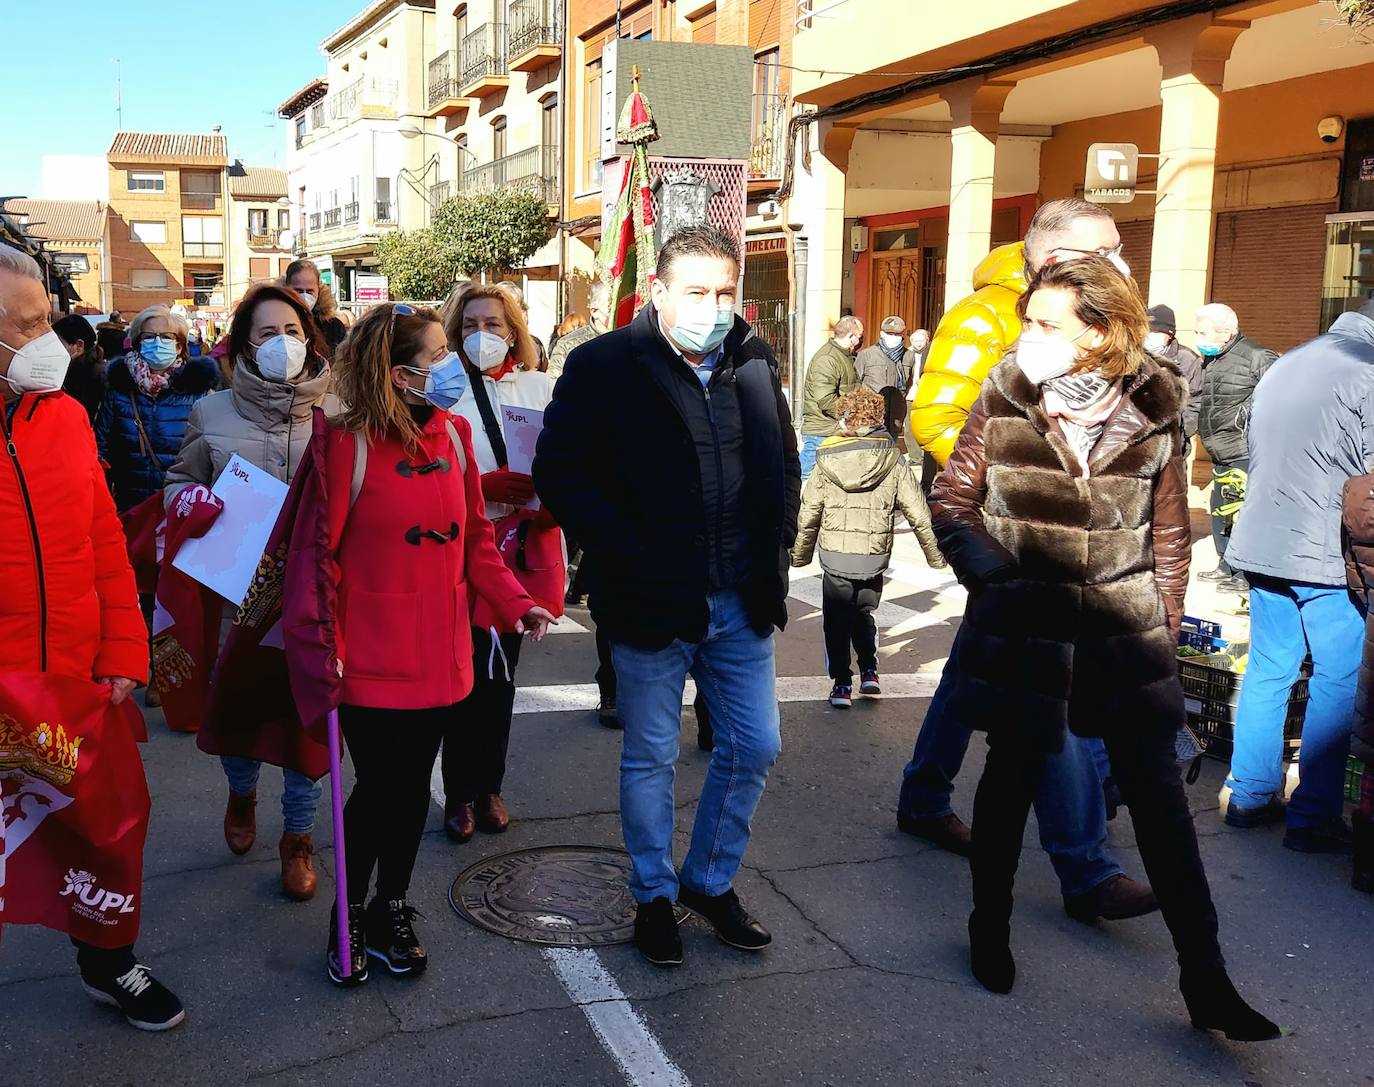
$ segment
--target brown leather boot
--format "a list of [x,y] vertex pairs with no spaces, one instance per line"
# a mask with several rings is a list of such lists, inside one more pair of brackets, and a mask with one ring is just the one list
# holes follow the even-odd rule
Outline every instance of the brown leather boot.
[[312,865],[313,844],[311,834],[283,833],[278,847],[282,868],[281,880],[283,893],[289,898],[296,901],[306,901],[314,896],[317,885],[317,877]]
[[445,808],[445,830],[448,837],[455,842],[462,844],[471,839],[476,830],[474,806],[471,802]]
[[256,824],[255,817],[256,793],[241,797],[230,792],[224,819],[224,832],[226,842],[231,851],[237,855],[243,855],[251,849],[256,839]]
[[502,833],[510,826],[510,817],[500,794],[493,793],[481,796],[476,803],[476,820],[478,828],[487,833]]

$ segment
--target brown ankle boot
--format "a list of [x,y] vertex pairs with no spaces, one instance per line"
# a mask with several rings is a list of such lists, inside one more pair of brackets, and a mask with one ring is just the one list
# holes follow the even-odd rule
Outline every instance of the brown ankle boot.
[[510,817],[501,796],[495,792],[478,797],[475,808],[475,818],[477,827],[485,833],[502,833],[509,827]]
[[224,832],[226,842],[231,851],[237,855],[242,855],[248,852],[255,843],[256,835],[255,809],[256,803],[256,793],[241,797],[230,792],[224,819]]
[[296,901],[306,901],[314,896],[317,885],[317,877],[312,865],[313,844],[311,834],[284,833],[278,845],[282,868],[281,878],[283,893],[289,898]]

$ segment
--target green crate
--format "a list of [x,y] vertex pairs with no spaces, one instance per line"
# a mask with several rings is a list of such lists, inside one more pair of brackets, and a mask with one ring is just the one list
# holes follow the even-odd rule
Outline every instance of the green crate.
[[1365,770],[1364,764],[1352,754],[1347,760],[1345,784],[1345,795],[1347,800],[1358,803],[1361,789],[1361,780]]

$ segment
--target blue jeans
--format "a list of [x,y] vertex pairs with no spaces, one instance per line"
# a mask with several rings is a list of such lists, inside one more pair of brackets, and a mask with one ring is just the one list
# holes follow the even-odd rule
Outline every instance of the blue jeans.
[[816,460],[816,453],[821,443],[825,440],[825,436],[819,435],[803,435],[800,442],[799,455],[802,480],[807,479],[814,469]]
[[[283,771],[284,783],[282,798],[283,828],[286,833],[308,834],[313,831],[314,818],[321,792],[321,785],[296,771],[287,769]],[[250,758],[225,756],[220,758],[232,794],[245,797],[255,792],[262,763]]]
[[1344,773],[1354,715],[1354,701],[1363,640],[1364,622],[1359,605],[1345,587],[1317,586],[1251,574],[1251,653],[1235,717],[1233,758],[1227,781],[1236,808],[1259,807],[1283,791],[1283,729],[1290,692],[1306,653],[1311,653],[1314,666],[1299,755],[1299,783],[1287,811],[1288,826],[1307,829],[1342,815]]
[[[1105,749],[1101,740],[1067,735],[1062,752],[1048,755],[1035,803],[1041,846],[1049,855],[1065,895],[1084,894],[1124,871],[1107,846],[1107,824],[1100,766]],[[957,654],[953,649],[916,741],[912,759],[905,767],[897,811],[916,818],[952,815],[953,780],[958,774],[973,732],[948,709],[955,682]]]
[[[662,896],[675,901],[680,887],[714,896],[730,889],[749,841],[751,820],[781,747],[772,634],[760,636],[751,627],[738,592],[713,593],[708,599],[709,623],[705,639],[698,644],[677,640],[661,650],[646,650],[611,641],[618,683],[617,704],[624,726],[620,795],[623,836],[632,862],[631,894],[641,904]],[[714,729],[715,746],[698,805],[691,843],[679,877],[673,866],[674,786],[685,681],[690,672],[705,699]]]

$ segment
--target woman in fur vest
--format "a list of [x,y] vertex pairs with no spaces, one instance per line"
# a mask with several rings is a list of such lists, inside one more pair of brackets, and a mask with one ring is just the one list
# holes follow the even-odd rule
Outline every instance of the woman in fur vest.
[[972,972],[988,990],[1009,992],[1016,976],[1009,940],[1013,884],[1029,809],[1039,786],[1046,753],[1060,748],[1067,733],[1104,739],[1122,795],[1131,811],[1141,855],[1179,955],[1181,989],[1194,1027],[1220,1030],[1235,1041],[1277,1038],[1278,1027],[1243,1002],[1228,978],[1218,941],[1218,924],[1173,746],[1185,713],[1174,653],[1187,582],[1191,536],[1181,455],[1186,386],[1175,369],[1145,353],[1147,316],[1135,288],[1103,258],[1091,257],[1044,267],[1018,304],[1024,328],[1017,346],[993,369],[932,495],[933,522],[942,550],[970,594],[956,650],[959,677],[954,710],[988,733],[988,753],[974,808],[972,871],[975,908],[969,922]]

